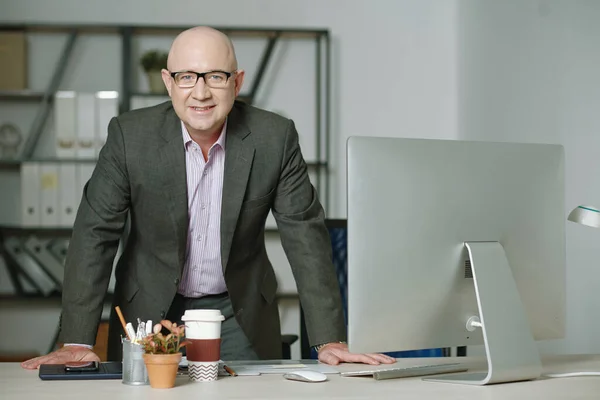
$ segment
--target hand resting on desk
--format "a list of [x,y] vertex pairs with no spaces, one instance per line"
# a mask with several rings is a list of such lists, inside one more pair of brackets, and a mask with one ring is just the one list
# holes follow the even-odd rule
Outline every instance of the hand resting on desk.
[[100,358],[90,349],[84,346],[68,345],[70,346],[65,346],[57,350],[46,355],[34,358],[23,362],[21,366],[26,369],[37,369],[42,364],[62,364],[73,361],[100,361]]
[[396,362],[396,359],[383,354],[360,354],[350,353],[347,344],[343,343],[331,343],[324,345],[320,350],[319,348],[318,357],[319,361],[331,365],[337,365],[342,362],[357,363],[361,363],[373,365],[386,364],[392,364]]
[[[361,363],[373,365],[386,364],[391,364],[397,361],[393,358],[383,354],[357,354],[349,352],[347,344],[341,343],[329,343],[320,349],[318,355],[319,361],[331,365],[337,365],[344,362],[353,363]],[[21,366],[26,369],[36,369],[42,364],[63,364],[70,361],[100,361],[99,357],[91,350],[86,347],[73,345],[69,345],[46,355],[34,358],[23,362]]]

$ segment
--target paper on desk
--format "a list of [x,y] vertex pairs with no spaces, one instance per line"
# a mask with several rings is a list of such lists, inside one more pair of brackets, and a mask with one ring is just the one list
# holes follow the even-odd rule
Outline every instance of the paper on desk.
[[239,376],[248,375],[275,374],[283,374],[291,371],[310,370],[328,374],[336,374],[340,372],[327,364],[316,364],[306,365],[302,364],[278,365],[245,365],[233,364],[227,363]]
[[[263,374],[283,374],[291,371],[306,370],[310,370],[328,374],[338,374],[339,372],[336,368],[313,360],[298,360],[294,361],[286,360],[270,360],[264,361],[232,361],[226,362],[220,361],[220,375],[229,375],[223,370],[222,365],[225,364],[236,372],[240,376],[257,376]],[[184,355],[180,363],[180,367],[187,367],[187,360]]]

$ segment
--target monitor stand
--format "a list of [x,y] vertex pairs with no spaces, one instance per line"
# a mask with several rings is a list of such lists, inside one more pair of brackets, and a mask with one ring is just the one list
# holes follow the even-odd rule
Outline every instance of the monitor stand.
[[477,317],[472,317],[466,328],[471,330],[481,326],[489,371],[480,373],[465,373],[422,378],[429,381],[481,385],[529,380],[540,377],[542,370],[539,352],[531,332],[529,322],[527,318],[503,246],[497,242],[467,242],[465,245],[469,253],[479,312],[480,323]]

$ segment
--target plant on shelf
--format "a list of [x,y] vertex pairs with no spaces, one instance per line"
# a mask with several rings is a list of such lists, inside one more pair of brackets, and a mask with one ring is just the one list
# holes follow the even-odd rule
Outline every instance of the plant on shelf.
[[156,71],[160,72],[162,68],[166,68],[167,64],[168,53],[163,51],[157,50],[149,50],[143,54],[140,61],[143,68],[145,72]]
[[[158,324],[154,325],[153,332],[142,339],[141,344],[145,354],[143,356],[147,371],[151,387],[156,388],[170,388],[174,387],[179,364],[182,357],[181,348],[185,346],[188,342],[184,340],[185,330],[185,326],[174,323],[168,320],[163,320]],[[162,333],[164,327],[168,332],[166,335]]]
[[166,89],[162,80],[161,74],[161,70],[167,67],[167,63],[168,53],[160,50],[149,50],[143,54],[140,60],[140,63],[147,75],[151,93],[158,93],[162,94],[166,92]]

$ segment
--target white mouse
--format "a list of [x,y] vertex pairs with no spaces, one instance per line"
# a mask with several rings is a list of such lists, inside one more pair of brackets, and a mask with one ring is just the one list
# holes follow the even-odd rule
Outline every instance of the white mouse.
[[305,382],[322,382],[327,380],[327,376],[324,374],[316,371],[308,370],[298,370],[296,371],[291,371],[283,375],[284,378],[291,380],[295,380]]

